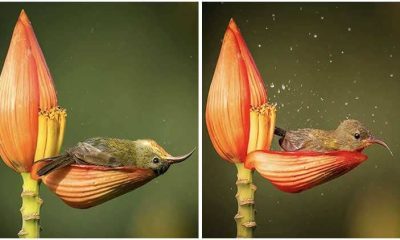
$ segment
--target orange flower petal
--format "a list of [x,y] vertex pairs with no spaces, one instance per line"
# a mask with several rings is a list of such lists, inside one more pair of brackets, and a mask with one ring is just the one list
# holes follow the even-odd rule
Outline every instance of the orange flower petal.
[[245,63],[247,70],[247,75],[250,86],[251,100],[250,102],[251,106],[260,106],[267,102],[267,94],[266,89],[264,85],[264,82],[260,74],[253,58],[244,40],[238,27],[232,18],[229,23],[228,29],[232,31],[237,41],[240,51],[242,57]]
[[0,150],[1,156],[7,165],[19,172],[26,172],[30,170],[32,164],[36,146],[38,122],[38,109],[39,103],[38,78],[36,72],[36,65],[25,29],[22,23],[17,22],[11,41],[10,45],[0,78]]
[[68,205],[75,208],[89,208],[100,204],[126,193],[139,187],[156,177],[153,171],[148,169],[129,169],[123,168],[119,169],[115,169],[104,167],[92,166],[72,165],[55,171],[43,177],[42,180],[45,185]]
[[15,27],[7,55],[0,78],[0,154],[5,163],[16,171],[21,172],[25,172],[29,171],[33,163],[37,141],[38,127],[38,114],[40,108],[46,110],[57,106],[57,101],[52,79],[42,52],[36,38],[29,20],[24,11],[22,11]]
[[250,105],[258,106],[267,102],[267,96],[263,81],[258,71],[253,59],[239,30],[234,21],[231,20],[226,31],[215,71],[209,92],[206,109],[206,121],[209,134],[214,147],[220,156],[224,159],[231,162],[240,162],[244,161],[246,155],[249,138],[250,116]]
[[344,174],[354,168],[367,159],[367,156],[359,152],[355,152],[341,151],[325,153],[307,152],[285,152],[263,151],[256,151],[248,154],[245,165],[249,169],[255,168],[262,176],[270,181],[274,186],[283,191],[293,193],[300,192],[336,178]]
[[40,96],[40,109],[45,110],[52,108],[57,106],[57,99],[56,92],[54,86],[52,77],[47,65],[42,51],[38,42],[30,21],[24,10],[22,10],[18,20],[18,22],[22,23],[23,25],[29,40],[31,50],[35,60],[37,69],[37,73],[39,82]]
[[215,149],[222,158],[228,161],[239,162],[245,159],[247,149],[249,130],[250,98],[249,83],[247,79],[247,73],[244,61],[241,55],[239,47],[233,32],[228,28],[225,34],[220,54],[209,92],[206,109],[206,121],[209,134]]

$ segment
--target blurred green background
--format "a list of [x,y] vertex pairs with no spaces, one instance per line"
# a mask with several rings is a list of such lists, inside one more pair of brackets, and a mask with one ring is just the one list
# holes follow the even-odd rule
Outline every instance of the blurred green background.
[[[255,237],[400,237],[400,182],[399,141],[400,61],[400,3],[203,3],[203,108],[205,108],[209,88],[218,57],[225,30],[231,16],[237,22],[267,86],[269,101],[278,103],[277,125],[284,128],[293,129],[308,127],[328,129],[336,128],[340,121],[348,117],[359,119],[378,137],[384,138],[394,152],[394,158],[381,146],[373,146],[366,150],[370,159],[344,176],[299,194],[287,194],[279,191],[255,172],[257,223]],[[203,237],[233,237],[236,233],[233,217],[238,209],[235,197],[236,167],[220,159],[211,145],[205,124],[203,126]],[[279,149],[276,138],[272,149]]]
[[[0,3],[0,60],[4,61],[15,24],[21,9],[25,9],[32,23],[54,79],[58,94],[59,103],[68,110],[67,129],[63,149],[67,148],[84,139],[95,136],[104,136],[133,139],[152,138],[172,154],[182,154],[197,146],[198,52],[197,44],[198,36],[197,3]],[[43,185],[41,191],[44,202],[41,213],[42,237],[196,237],[198,222],[198,161],[196,153],[184,163],[174,166],[165,174],[136,190],[91,209],[81,210],[69,208]],[[0,170],[0,237],[15,237],[20,228],[21,184],[20,176],[1,163]]]

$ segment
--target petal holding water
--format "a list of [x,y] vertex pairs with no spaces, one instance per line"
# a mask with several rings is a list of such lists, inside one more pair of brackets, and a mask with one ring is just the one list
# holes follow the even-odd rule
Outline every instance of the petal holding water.
[[245,165],[248,169],[254,169],[281,191],[295,193],[303,191],[336,178],[346,173],[354,168],[367,159],[367,156],[359,152],[355,152],[341,151],[324,153],[310,152],[287,152],[265,151],[256,151],[248,154]]
[[93,207],[133,190],[143,185],[156,177],[155,173],[150,169],[126,168],[119,169],[86,165],[72,165],[54,171],[43,177],[42,180],[45,185],[68,205],[75,208],[88,208]]

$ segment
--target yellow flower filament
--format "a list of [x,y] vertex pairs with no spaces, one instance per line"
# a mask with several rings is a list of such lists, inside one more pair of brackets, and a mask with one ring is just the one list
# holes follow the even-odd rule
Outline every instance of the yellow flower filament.
[[58,108],[53,108],[47,111],[40,111],[39,116],[39,122],[38,135],[37,146],[35,156],[35,161],[54,156],[59,154],[62,144],[65,130],[66,122],[66,117],[67,115],[65,109]]

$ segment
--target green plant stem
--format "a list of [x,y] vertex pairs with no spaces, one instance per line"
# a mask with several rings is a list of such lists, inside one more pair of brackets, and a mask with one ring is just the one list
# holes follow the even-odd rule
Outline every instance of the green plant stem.
[[22,228],[18,234],[19,238],[40,238],[40,223],[39,225],[40,217],[40,208],[43,202],[39,195],[39,182],[31,178],[30,173],[21,173],[23,181],[23,190],[21,194],[22,202],[22,206],[20,210],[22,215]]
[[238,205],[238,212],[235,217],[237,228],[237,237],[244,238],[249,238],[253,237],[253,233],[256,226],[255,217],[255,209],[254,207],[255,203],[254,198],[256,187],[253,183],[253,171],[245,168],[243,163],[236,163],[237,171],[238,171],[236,184],[237,186],[237,192],[236,197]]

